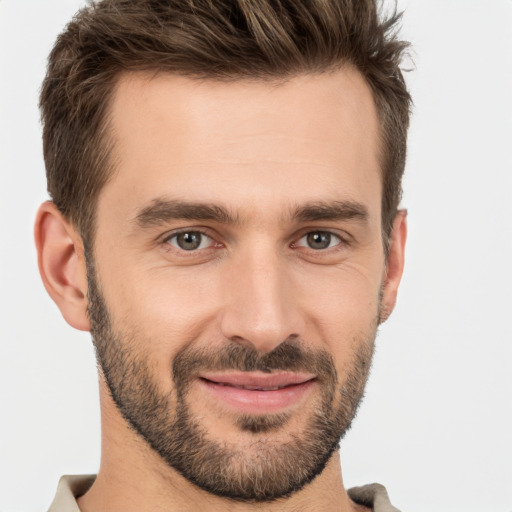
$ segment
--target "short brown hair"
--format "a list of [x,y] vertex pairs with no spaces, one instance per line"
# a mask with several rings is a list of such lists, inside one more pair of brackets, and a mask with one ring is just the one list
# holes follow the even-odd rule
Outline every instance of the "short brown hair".
[[58,38],[49,58],[47,74],[43,84],[40,101],[43,124],[43,144],[49,194],[63,215],[75,224],[87,244],[93,242],[95,209],[99,192],[114,170],[109,154],[112,147],[108,126],[108,108],[119,75],[126,71],[147,71],[168,72],[195,78],[230,80],[249,78],[263,80],[286,78],[302,73],[325,72],[349,63],[357,68],[372,89],[381,124],[383,189],[382,208],[383,232],[389,236],[401,196],[401,182],[405,164],[406,142],[411,100],[400,69],[403,54],[408,44],[397,39],[396,33],[400,15],[395,12],[386,19],[381,19],[376,0],[101,0],[81,9]]

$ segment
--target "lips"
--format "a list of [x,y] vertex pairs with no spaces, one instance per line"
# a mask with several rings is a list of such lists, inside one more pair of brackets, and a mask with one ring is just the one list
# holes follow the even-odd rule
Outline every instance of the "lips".
[[224,405],[239,412],[258,414],[278,413],[298,403],[315,384],[315,375],[286,372],[281,372],[268,374],[260,372],[234,372],[232,373],[204,373],[199,376],[199,383],[209,395],[219,401]]

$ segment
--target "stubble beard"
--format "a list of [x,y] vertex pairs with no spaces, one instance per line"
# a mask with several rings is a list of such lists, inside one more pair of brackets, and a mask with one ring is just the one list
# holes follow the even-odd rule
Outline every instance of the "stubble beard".
[[[147,357],[141,347],[151,346],[148,339],[134,332],[114,332],[106,305],[98,285],[92,260],[88,257],[88,310],[97,360],[113,400],[125,420],[172,469],[203,490],[220,497],[243,502],[267,502],[286,497],[301,489],[321,473],[350,426],[362,399],[372,360],[377,321],[371,327],[370,332],[355,343],[357,347],[345,378],[340,383],[331,355],[325,351],[312,351],[304,348],[304,343],[296,339],[286,340],[271,352],[261,353],[245,345],[229,342],[215,352],[185,347],[176,356],[172,365],[173,391],[166,393],[159,390]],[[270,372],[274,370],[311,372],[316,375],[320,396],[310,411],[302,431],[289,433],[286,441],[276,442],[276,436],[282,437],[290,418],[290,413],[238,416],[234,422],[239,431],[251,437],[249,445],[243,446],[215,439],[192,413],[187,397],[198,370],[229,370]]]

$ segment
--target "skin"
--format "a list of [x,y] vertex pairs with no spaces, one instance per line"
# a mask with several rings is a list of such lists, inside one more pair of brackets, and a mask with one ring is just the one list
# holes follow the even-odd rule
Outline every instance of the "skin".
[[[381,176],[379,157],[379,125],[371,91],[357,70],[346,68],[330,73],[295,77],[281,84],[241,81],[228,83],[204,82],[168,75],[127,74],[120,78],[110,111],[115,144],[116,173],[99,194],[94,252],[96,271],[114,328],[120,331],[128,327],[142,331],[152,344],[141,348],[149,360],[161,391],[173,389],[168,366],[181,348],[191,345],[212,350],[231,339],[267,353],[289,337],[299,337],[309,348],[326,350],[332,357],[341,380],[346,374],[359,340],[392,312],[403,268],[406,231],[405,213],[400,211],[395,220],[387,259],[384,254],[381,227]],[[198,489],[166,465],[127,424],[113,403],[101,374],[102,458],[97,480],[79,502],[82,512],[122,511],[251,511],[339,511],[366,510],[350,501],[343,486],[339,454],[333,456],[322,473],[310,484],[287,499],[265,504],[232,503]],[[49,201],[40,207],[35,229],[41,275],[45,286],[68,323],[77,329],[88,330],[86,273],[82,239]],[[253,434],[239,431],[233,423],[234,412],[192,386],[188,402],[212,437],[220,441],[235,441],[250,451]],[[237,218],[234,224],[217,220],[169,219],[143,225],[136,218],[156,200],[176,200],[222,206]],[[301,220],[289,213],[308,204],[355,203],[366,212],[365,218]],[[289,410],[293,413],[285,429],[270,434],[274,443],[286,442],[293,433],[300,433],[319,390],[314,388]],[[180,251],[172,235],[181,228],[204,231],[208,237],[199,251]],[[333,233],[331,248],[324,250],[308,248],[305,234],[317,231]]]

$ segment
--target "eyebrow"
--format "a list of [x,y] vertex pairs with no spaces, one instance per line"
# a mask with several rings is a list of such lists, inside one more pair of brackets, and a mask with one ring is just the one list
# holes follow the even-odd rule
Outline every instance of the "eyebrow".
[[177,200],[156,199],[148,206],[144,208],[135,216],[134,221],[142,228],[146,228],[173,220],[203,220],[212,221],[224,224],[239,224],[239,219],[225,208],[214,204],[189,202]]
[[[133,220],[140,228],[146,228],[174,220],[203,220],[215,222],[222,224],[234,225],[241,224],[239,216],[231,212],[226,208],[217,204],[196,202],[160,198],[155,200],[149,205],[138,212]],[[327,202],[322,201],[309,203],[289,209],[289,220],[300,222],[355,220],[365,223],[369,216],[367,208],[361,203],[348,200]]]
[[368,220],[369,215],[367,207],[361,203],[349,200],[344,201],[322,202],[313,202],[296,208],[292,211],[291,218],[301,222],[357,220],[365,224]]

